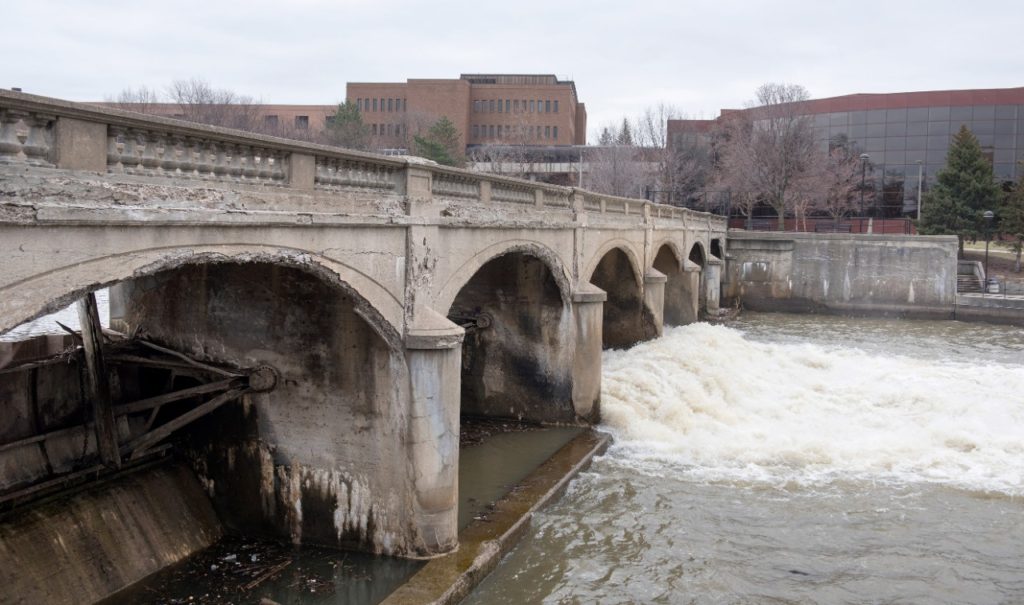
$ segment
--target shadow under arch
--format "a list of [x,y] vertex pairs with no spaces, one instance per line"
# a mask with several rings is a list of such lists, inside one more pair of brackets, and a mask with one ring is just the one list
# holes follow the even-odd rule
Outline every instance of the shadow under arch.
[[[403,514],[415,499],[410,485],[395,478],[408,476],[407,422],[410,381],[403,348],[397,334],[350,285],[341,282],[336,273],[312,264],[305,258],[287,260],[277,255],[248,255],[241,257],[201,254],[177,264],[153,266],[123,285],[124,322],[129,330],[140,329],[155,342],[206,361],[239,367],[270,365],[280,374],[275,390],[245,395],[245,405],[227,405],[200,419],[174,438],[179,448],[208,485],[215,509],[228,525],[241,533],[370,552],[410,553],[419,548]],[[361,491],[362,504],[347,496]]]
[[439,291],[435,303],[437,311],[444,312],[450,309],[459,293],[484,265],[502,256],[510,254],[520,254],[534,257],[546,265],[559,290],[559,295],[562,302],[568,305],[572,291],[569,275],[564,262],[555,251],[540,243],[517,239],[496,242],[480,250],[452,272]]
[[250,243],[225,245],[156,247],[98,257],[66,267],[56,268],[0,288],[0,333],[69,305],[89,292],[187,265],[227,263],[262,263],[294,267],[320,277],[354,296],[357,312],[393,347],[400,348],[404,325],[402,304],[396,296],[369,276],[348,265],[305,250]]
[[673,326],[684,325],[696,321],[696,309],[694,293],[695,282],[692,271],[685,271],[685,264],[674,244],[664,242],[656,251],[652,267],[666,276],[663,307],[663,321],[666,326]]
[[[535,422],[574,422],[576,418],[572,402],[572,371],[574,355],[575,327],[566,280],[558,280],[559,270],[551,270],[557,258],[549,253],[541,256],[538,252],[547,248],[527,244],[505,242],[488,248],[501,251],[495,255],[478,254],[475,261],[464,264],[457,276],[469,267],[476,267],[442,309],[450,320],[466,329],[462,347],[461,397],[460,410],[462,417],[500,417]],[[449,284],[458,283],[453,276]],[[439,299],[444,305],[445,295]]]
[[654,316],[644,303],[643,277],[628,248],[613,246],[600,256],[589,277],[590,283],[605,291],[607,298],[603,306],[602,333],[602,345],[604,349],[617,348],[627,348],[645,339],[652,333],[656,333]]

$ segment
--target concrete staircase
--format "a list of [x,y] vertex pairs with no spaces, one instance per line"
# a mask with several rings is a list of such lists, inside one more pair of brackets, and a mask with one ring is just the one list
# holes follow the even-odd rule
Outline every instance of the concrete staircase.
[[982,288],[978,278],[974,274],[967,275],[959,274],[957,277],[957,293],[978,293],[982,292]]

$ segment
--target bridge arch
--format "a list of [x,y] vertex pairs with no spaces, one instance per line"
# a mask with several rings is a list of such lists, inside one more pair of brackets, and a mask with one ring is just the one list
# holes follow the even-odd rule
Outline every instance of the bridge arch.
[[645,339],[651,334],[657,332],[655,315],[644,303],[644,274],[636,255],[630,247],[608,243],[604,248],[604,252],[596,257],[592,268],[588,273],[590,283],[606,292],[607,298],[603,306],[602,331],[602,348],[627,348]]
[[521,254],[534,257],[546,265],[559,289],[561,300],[568,305],[572,291],[570,278],[565,263],[554,250],[540,243],[521,239],[513,239],[494,243],[478,251],[453,271],[439,291],[435,303],[435,309],[444,312],[450,309],[458,294],[485,264],[499,257],[510,254]]
[[441,308],[450,320],[467,330],[462,344],[461,415],[465,420],[476,417],[501,417],[540,422],[570,422],[576,419],[572,403],[572,369],[575,329],[566,278],[555,255],[541,246],[505,241],[477,255],[456,273],[461,276],[471,267],[477,268],[466,280],[457,279],[461,286],[447,306]]
[[695,302],[695,285],[694,272],[688,270],[678,246],[673,241],[665,241],[659,246],[655,248],[655,257],[653,261],[652,268],[665,275],[666,279],[664,292],[663,315],[664,324],[670,326],[684,325],[696,321]]
[[356,309],[379,335],[393,346],[397,346],[404,327],[401,301],[371,277],[344,263],[304,250],[248,243],[226,245],[154,247],[98,257],[69,266],[50,270],[39,275],[10,284],[0,292],[0,332],[68,306],[88,292],[189,264],[244,263],[257,262],[294,267],[319,276],[349,293],[358,301]]

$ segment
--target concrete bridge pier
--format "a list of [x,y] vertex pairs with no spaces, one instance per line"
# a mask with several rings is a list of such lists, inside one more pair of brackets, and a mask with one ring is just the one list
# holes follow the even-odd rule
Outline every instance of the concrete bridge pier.
[[724,264],[722,260],[712,256],[706,262],[703,273],[705,299],[704,304],[707,312],[714,313],[718,311],[720,307],[721,283],[722,272]]
[[605,292],[587,283],[587,287],[578,291],[572,296],[572,304],[576,330],[575,349],[572,372],[572,403],[577,417],[588,422],[597,422],[600,418],[601,371],[603,307],[607,297]]
[[644,289],[643,294],[644,300],[645,320],[643,324],[644,332],[644,340],[650,340],[661,336],[664,330],[665,302],[665,293],[667,276],[656,269],[652,268],[647,270],[644,277]]
[[456,548],[458,543],[458,493],[461,357],[464,330],[439,315],[428,310],[415,327],[409,329],[406,339],[406,360],[410,377],[409,457],[415,497],[412,523],[421,541],[417,552],[423,556],[446,553]]

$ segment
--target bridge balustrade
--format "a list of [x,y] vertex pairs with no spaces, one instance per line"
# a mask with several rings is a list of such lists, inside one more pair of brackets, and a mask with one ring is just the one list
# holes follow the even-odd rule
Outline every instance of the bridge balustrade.
[[722,219],[700,212],[634,199],[603,195],[577,189],[432,165],[424,162],[354,151],[79,103],[70,102],[13,91],[0,91],[0,165],[69,169],[145,178],[329,192],[370,191],[398,195],[406,195],[410,170],[430,174],[430,193],[439,197],[503,205],[524,209],[537,207],[607,215],[639,216],[724,231]]

